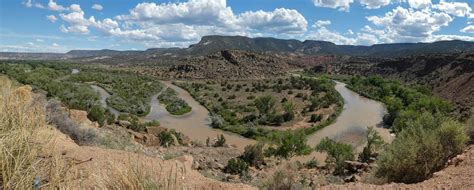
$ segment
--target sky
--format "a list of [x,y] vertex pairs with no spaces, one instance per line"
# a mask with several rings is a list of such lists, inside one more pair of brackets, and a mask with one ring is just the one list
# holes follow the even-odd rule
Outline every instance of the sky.
[[239,35],[251,37],[272,37],[284,39],[313,40],[330,41],[337,44],[360,45],[370,45],[384,43],[417,42],[430,42],[442,40],[456,40],[474,41],[474,0],[170,0],[17,0],[0,0],[0,52],[65,52],[75,49],[95,49],[144,50],[150,48],[177,47],[185,47],[198,42],[204,35]]

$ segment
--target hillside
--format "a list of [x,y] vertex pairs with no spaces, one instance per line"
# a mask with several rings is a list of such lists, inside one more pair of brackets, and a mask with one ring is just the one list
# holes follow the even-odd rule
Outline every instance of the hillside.
[[302,41],[291,39],[282,39],[262,37],[252,38],[241,36],[223,36],[213,35],[211,36],[204,36],[198,43],[191,45],[187,48],[153,48],[143,51],[121,51],[104,49],[102,50],[73,50],[63,54],[46,54],[24,53],[1,53],[0,58],[5,59],[16,59],[20,58],[27,59],[60,59],[85,58],[111,56],[136,56],[140,57],[171,56],[181,57],[188,56],[204,56],[213,54],[222,50],[238,50],[262,53],[293,53],[305,55],[336,55],[374,57],[399,57],[438,53],[457,53],[472,49],[474,48],[474,42],[461,41],[457,40],[449,41],[441,41],[430,43],[408,43],[386,44],[378,44],[370,46],[346,45],[337,45],[331,42],[310,40]]

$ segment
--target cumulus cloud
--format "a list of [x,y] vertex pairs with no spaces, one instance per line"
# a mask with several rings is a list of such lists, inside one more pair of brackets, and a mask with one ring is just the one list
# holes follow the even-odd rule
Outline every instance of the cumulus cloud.
[[433,33],[439,31],[443,26],[447,26],[454,19],[446,13],[440,12],[434,12],[429,9],[416,10],[412,9],[406,9],[401,7],[397,7],[383,16],[371,16],[366,18],[375,25],[384,28],[384,35],[389,39],[393,41],[409,42],[414,41],[421,41],[428,38],[432,36]]
[[386,6],[390,4],[391,0],[360,0],[361,5],[368,9],[377,9]]
[[330,8],[337,9],[341,11],[348,11],[351,3],[353,3],[353,0],[313,0],[314,5],[318,7],[325,7]]
[[317,21],[316,21],[314,25],[313,26],[313,27],[318,28],[328,25],[332,24],[331,23],[331,21],[329,20],[319,20]]
[[67,10],[68,9],[63,6],[58,4],[52,0],[49,0],[48,4],[48,8],[53,11],[59,11],[59,12]]
[[470,25],[460,30],[461,32],[468,33],[474,33],[474,25]]
[[90,8],[100,11],[103,10],[103,6],[99,4],[92,4],[94,5]]
[[253,11],[245,12],[237,16],[237,23],[243,27],[246,27],[253,30],[261,31],[278,33],[295,34],[299,34],[305,32],[307,28],[308,24],[305,18],[299,12],[295,10],[282,8],[278,8],[271,12],[266,12],[261,10],[255,12]]
[[58,20],[57,19],[55,15],[48,15],[47,17],[46,15],[47,20],[48,20],[53,23],[54,23]]
[[472,8],[467,3],[463,2],[447,2],[443,0],[441,0],[439,4],[433,5],[433,8],[449,14],[452,15],[459,17],[470,17],[472,10]]
[[430,7],[432,3],[431,0],[408,0],[408,3],[411,8],[421,9],[425,8]]
[[23,1],[22,4],[27,7],[29,8],[34,7],[42,9],[46,8],[42,5],[43,4],[36,2],[34,4],[32,0],[26,0],[28,1]]

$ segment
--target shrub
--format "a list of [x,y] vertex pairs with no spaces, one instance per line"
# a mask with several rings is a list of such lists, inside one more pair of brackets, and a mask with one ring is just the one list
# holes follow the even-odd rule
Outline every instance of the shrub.
[[225,145],[226,141],[226,140],[223,134],[219,135],[221,136],[217,136],[217,140],[214,145],[214,147],[223,147]]
[[101,127],[104,126],[106,119],[105,113],[105,109],[102,106],[98,105],[94,105],[89,112],[87,116],[91,121],[97,121],[98,123]]
[[305,155],[310,153],[311,149],[306,143],[306,138],[305,134],[301,131],[296,131],[294,132],[290,131],[278,132],[272,134],[273,136],[269,138],[273,146],[269,147],[265,152],[266,155],[269,156],[273,155],[285,158],[289,158],[298,155]]
[[242,160],[246,162],[251,166],[259,167],[264,164],[263,144],[261,143],[257,143],[259,144],[251,145],[247,145],[244,152],[240,157]]
[[283,108],[285,112],[284,116],[283,114],[284,121],[289,121],[293,120],[295,116],[295,112],[294,111],[295,107],[293,103],[288,101],[283,104]]
[[274,97],[270,96],[262,96],[264,97],[260,97],[256,99],[255,99],[254,103],[256,107],[259,111],[260,115],[262,115],[266,114],[275,109],[276,101]]
[[368,127],[366,138],[367,138],[367,144],[363,149],[363,150],[359,155],[359,160],[363,162],[369,162],[371,157],[375,157],[376,155],[376,153],[381,147],[384,143],[383,139],[373,127]]
[[232,95],[228,96],[228,99],[235,99],[236,97],[236,95]]
[[343,175],[347,164],[344,162],[348,160],[353,160],[354,156],[353,153],[352,146],[348,144],[340,143],[326,137],[316,146],[316,150],[320,152],[325,152],[327,153],[327,157],[325,161],[328,165],[330,167],[334,168],[334,174],[339,175]]
[[230,159],[224,169],[224,170],[226,173],[237,174],[243,175],[248,172],[249,166],[246,162],[240,159],[236,158],[231,158],[233,159]]
[[424,113],[418,118],[411,122],[409,127],[404,128],[397,137],[379,157],[378,164],[378,168],[376,172],[376,176],[386,178],[390,181],[408,183],[415,183],[427,179],[435,172],[443,168],[447,160],[455,155],[460,153],[464,147],[467,140],[467,136],[464,132],[461,124],[449,118],[438,116],[434,116],[428,113]]
[[317,168],[318,166],[318,161],[314,159],[312,159],[308,161],[304,164],[305,168],[311,169],[312,168]]
[[313,123],[321,121],[321,116],[318,114],[311,114],[310,121],[311,122]]

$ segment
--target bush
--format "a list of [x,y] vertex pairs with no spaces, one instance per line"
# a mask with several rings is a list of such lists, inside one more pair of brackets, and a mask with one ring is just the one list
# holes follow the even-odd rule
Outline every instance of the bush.
[[306,155],[310,153],[311,149],[306,143],[306,138],[305,134],[301,131],[286,131],[282,132],[276,132],[271,135],[270,140],[273,146],[269,147],[265,152],[266,155],[269,156],[273,155],[285,158],[289,158],[298,155]]
[[413,183],[422,181],[428,178],[435,172],[443,168],[447,160],[457,154],[461,153],[467,140],[467,137],[463,130],[463,125],[449,118],[438,116],[434,116],[428,113],[424,113],[418,118],[411,122],[410,126],[403,129],[397,137],[379,157],[378,164],[378,168],[376,174],[379,177],[385,177],[390,181],[408,183]]
[[351,145],[337,142],[326,137],[316,146],[316,150],[320,152],[325,152],[327,153],[327,157],[325,161],[328,166],[334,168],[334,174],[339,175],[344,175],[345,173],[345,169],[347,165],[345,161],[349,160],[353,160],[354,157],[352,147]]
[[226,141],[226,140],[223,134],[219,135],[221,136],[217,136],[217,140],[214,145],[214,147],[223,147],[225,145]]
[[368,127],[367,135],[366,136],[367,140],[367,144],[359,155],[359,160],[362,162],[369,162],[371,158],[376,156],[376,153],[381,147],[384,143],[383,139],[373,127]]
[[270,96],[262,96],[264,97],[260,97],[256,99],[255,99],[254,103],[256,107],[259,111],[260,115],[264,115],[274,110],[275,109],[276,101],[274,97]]
[[243,161],[247,162],[250,166],[259,167],[264,164],[263,144],[261,143],[257,143],[259,144],[251,145],[247,145],[244,152],[240,157]]
[[93,121],[97,121],[98,123],[101,127],[104,126],[106,119],[105,112],[105,110],[102,106],[98,105],[94,105],[89,112],[87,116],[89,120]]
[[236,158],[231,158],[233,159],[230,159],[224,169],[224,172],[232,174],[236,174],[243,175],[247,173],[249,168],[249,165],[244,161],[240,159]]
[[321,116],[318,114],[311,114],[310,121],[311,122],[313,123],[321,121]]

